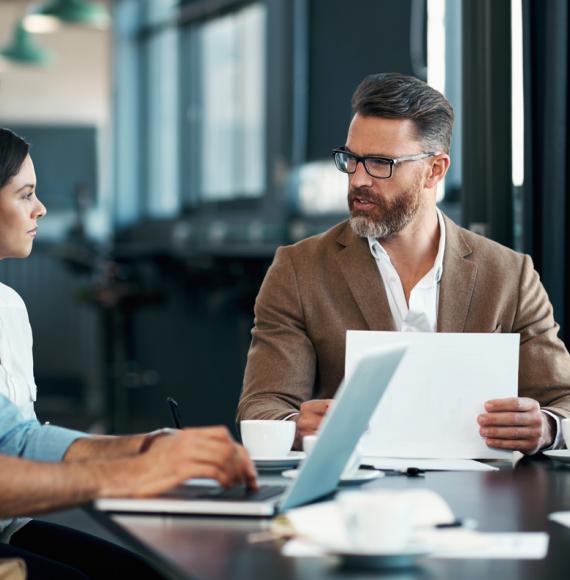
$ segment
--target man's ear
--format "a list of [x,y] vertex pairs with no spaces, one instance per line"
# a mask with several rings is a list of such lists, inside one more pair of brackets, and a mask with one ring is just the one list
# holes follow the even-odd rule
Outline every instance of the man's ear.
[[426,180],[425,186],[428,188],[435,188],[440,181],[444,178],[449,168],[451,161],[449,155],[442,153],[436,155],[430,159],[430,171]]

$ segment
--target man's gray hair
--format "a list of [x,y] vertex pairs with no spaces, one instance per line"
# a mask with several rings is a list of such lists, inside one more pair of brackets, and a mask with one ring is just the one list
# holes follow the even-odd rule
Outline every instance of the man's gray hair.
[[352,104],[353,112],[365,117],[369,116],[396,119],[409,119],[414,122],[418,137],[430,151],[449,153],[454,119],[454,113],[451,104],[441,93],[417,78],[397,73],[380,73],[367,76],[356,89],[352,98]]

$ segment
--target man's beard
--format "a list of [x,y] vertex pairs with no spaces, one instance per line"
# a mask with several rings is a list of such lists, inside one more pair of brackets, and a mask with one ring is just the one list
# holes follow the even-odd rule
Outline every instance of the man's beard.
[[395,200],[388,202],[383,198],[373,193],[367,188],[352,189],[349,193],[349,207],[356,196],[374,203],[376,207],[369,213],[351,209],[350,225],[357,236],[364,238],[384,239],[397,234],[409,224],[418,212],[421,204],[421,192],[423,188],[419,179],[407,190],[401,193]]

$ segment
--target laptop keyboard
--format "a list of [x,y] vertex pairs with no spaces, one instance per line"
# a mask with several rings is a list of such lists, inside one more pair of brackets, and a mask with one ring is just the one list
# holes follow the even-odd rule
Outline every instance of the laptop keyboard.
[[227,501],[242,501],[247,502],[267,500],[283,493],[286,488],[285,486],[269,485],[261,485],[257,491],[253,491],[246,488],[246,486],[237,486],[226,489],[188,485],[184,485],[162,495],[162,497],[168,498],[200,500]]

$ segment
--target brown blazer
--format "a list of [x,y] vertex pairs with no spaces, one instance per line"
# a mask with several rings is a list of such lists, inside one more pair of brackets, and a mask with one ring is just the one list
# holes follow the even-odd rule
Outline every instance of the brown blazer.
[[[278,249],[256,299],[254,328],[237,415],[238,419],[279,419],[297,410],[307,399],[333,397],[343,377],[345,356],[345,336],[347,330],[395,330],[384,286],[366,240],[356,236],[346,220],[322,234]],[[570,355],[557,335],[559,327],[554,320],[551,304],[529,257],[461,228],[445,216],[446,243],[439,297],[437,332],[493,332],[520,333],[519,395],[534,398],[543,406],[563,416],[570,416]]]

